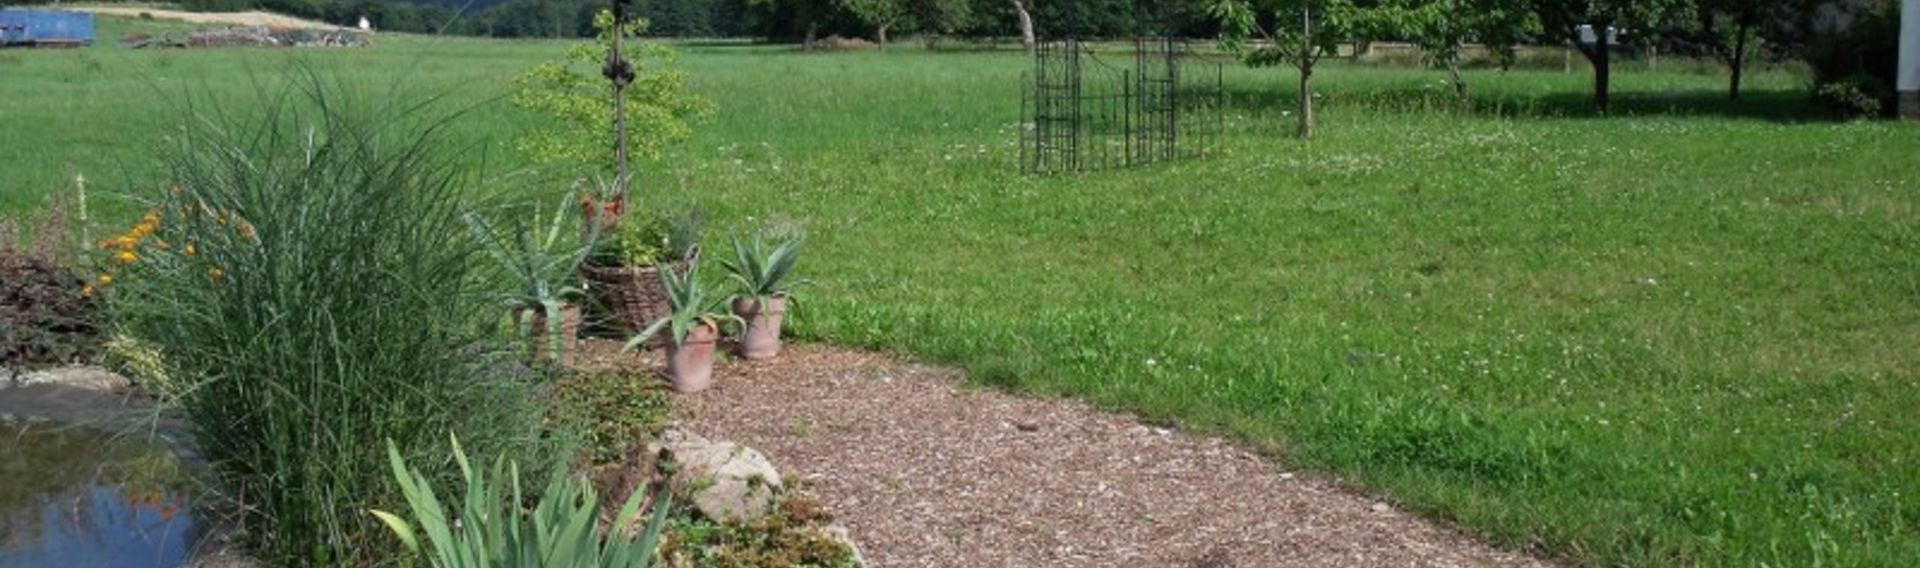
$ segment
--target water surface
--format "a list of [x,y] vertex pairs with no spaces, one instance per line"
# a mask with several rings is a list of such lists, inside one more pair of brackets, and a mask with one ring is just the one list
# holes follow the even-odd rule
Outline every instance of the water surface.
[[171,568],[185,564],[203,530],[190,513],[190,475],[175,454],[163,448],[60,423],[0,421],[0,568],[72,567],[77,568]]

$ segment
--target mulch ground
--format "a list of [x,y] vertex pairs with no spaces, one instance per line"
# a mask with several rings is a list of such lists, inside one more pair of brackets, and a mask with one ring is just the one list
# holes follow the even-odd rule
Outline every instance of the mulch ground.
[[[1285,467],[1221,440],[1142,424],[1130,416],[1101,411],[1071,400],[1027,398],[966,386],[959,371],[914,364],[883,355],[813,346],[790,347],[776,362],[723,362],[711,391],[675,399],[682,425],[709,438],[732,440],[766,452],[789,480],[796,480],[831,507],[873,566],[1038,567],[1154,566],[1207,568],[1305,566],[1540,566],[1541,561],[1491,548],[1447,527],[1405,513],[1321,478],[1291,473]],[[599,345],[586,347],[594,365],[648,364]]]

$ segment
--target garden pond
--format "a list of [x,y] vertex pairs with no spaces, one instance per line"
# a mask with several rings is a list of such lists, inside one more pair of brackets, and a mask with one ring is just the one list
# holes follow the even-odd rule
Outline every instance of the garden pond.
[[193,479],[187,466],[174,452],[141,436],[108,436],[97,430],[44,420],[0,419],[0,498],[0,568],[63,566],[82,567],[172,567],[186,564],[207,530],[193,516]]

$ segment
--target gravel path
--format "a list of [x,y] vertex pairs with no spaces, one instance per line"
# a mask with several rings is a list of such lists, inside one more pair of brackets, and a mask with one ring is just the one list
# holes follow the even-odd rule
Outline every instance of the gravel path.
[[678,400],[684,423],[697,433],[742,443],[766,452],[790,479],[798,478],[834,510],[874,566],[1055,567],[1158,566],[1206,568],[1301,566],[1539,566],[1538,560],[1492,549],[1457,532],[1352,493],[1330,482],[1299,475],[1217,439],[1155,428],[1072,401],[1031,399],[963,386],[959,372],[905,363],[882,355],[801,346],[772,363],[723,364],[714,390]]

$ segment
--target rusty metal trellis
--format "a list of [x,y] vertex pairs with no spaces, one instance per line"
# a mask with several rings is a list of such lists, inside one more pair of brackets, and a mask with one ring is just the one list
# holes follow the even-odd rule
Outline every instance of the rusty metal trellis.
[[1205,156],[1216,150],[1224,128],[1225,104],[1221,65],[1205,63],[1193,56],[1186,41],[1164,37],[1137,38],[1131,42],[1132,67],[1116,67],[1103,60],[1093,45],[1070,39],[1036,45],[1034,68],[1024,75],[1021,105],[1020,156],[1022,173],[1047,174],[1101,170]]

